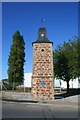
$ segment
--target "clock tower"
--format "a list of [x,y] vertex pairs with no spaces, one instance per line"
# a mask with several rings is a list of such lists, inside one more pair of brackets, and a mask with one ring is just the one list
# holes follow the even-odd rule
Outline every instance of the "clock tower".
[[45,27],[40,27],[42,28],[39,28],[38,32],[38,36],[36,41],[32,43],[33,47],[33,64],[32,79],[32,87],[31,94],[33,99],[43,99],[47,100],[49,99],[53,99],[54,95],[53,97],[54,93],[53,84],[53,76],[54,78],[53,71],[53,57],[52,46],[53,42],[49,41],[46,29]]

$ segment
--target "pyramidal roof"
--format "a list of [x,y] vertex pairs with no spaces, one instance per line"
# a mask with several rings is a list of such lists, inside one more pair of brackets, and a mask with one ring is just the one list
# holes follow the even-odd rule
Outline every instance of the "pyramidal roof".
[[50,41],[49,41],[46,28],[44,27],[40,27],[38,31],[38,36],[36,41],[32,43],[54,43]]

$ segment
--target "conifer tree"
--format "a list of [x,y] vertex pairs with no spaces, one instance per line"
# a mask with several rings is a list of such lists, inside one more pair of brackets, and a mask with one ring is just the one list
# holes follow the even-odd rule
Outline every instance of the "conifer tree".
[[23,36],[21,36],[19,31],[18,31],[14,33],[13,37],[12,46],[11,44],[10,54],[8,60],[8,80],[11,85],[13,85],[13,82],[15,86],[18,85],[22,84],[24,79],[24,70],[25,56],[25,50],[24,52],[25,48],[25,44],[24,41]]

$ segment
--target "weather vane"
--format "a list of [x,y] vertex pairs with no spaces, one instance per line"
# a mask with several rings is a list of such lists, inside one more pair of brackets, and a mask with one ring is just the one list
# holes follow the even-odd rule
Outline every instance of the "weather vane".
[[45,26],[44,25],[45,20],[42,16],[41,23],[41,27]]

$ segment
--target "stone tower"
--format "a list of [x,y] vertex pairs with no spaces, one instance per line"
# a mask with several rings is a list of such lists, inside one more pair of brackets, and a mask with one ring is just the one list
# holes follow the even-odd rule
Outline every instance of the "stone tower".
[[31,92],[33,100],[34,99],[43,99],[47,100],[49,99],[53,99],[53,93],[54,95],[53,86],[53,60],[52,45],[53,43],[48,40],[48,38],[46,28],[42,27],[40,29],[39,27],[38,33],[38,37],[36,41],[32,43],[33,47],[33,64],[32,79],[32,88]]

